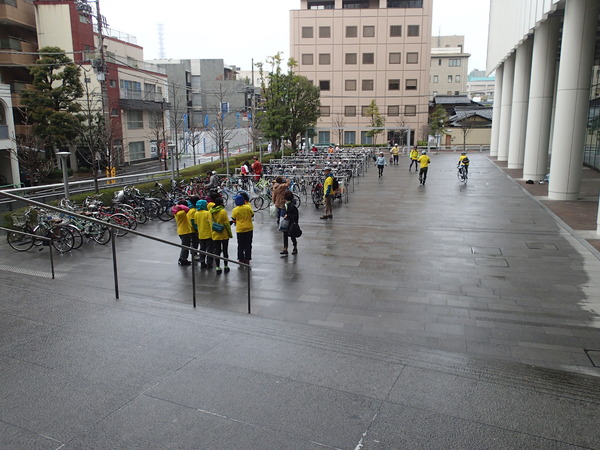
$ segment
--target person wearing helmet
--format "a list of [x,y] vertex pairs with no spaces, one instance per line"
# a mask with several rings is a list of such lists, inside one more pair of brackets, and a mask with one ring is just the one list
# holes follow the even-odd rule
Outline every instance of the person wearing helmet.
[[419,175],[419,179],[420,185],[424,186],[426,181],[428,169],[428,165],[429,165],[431,161],[429,157],[427,155],[425,150],[423,150],[421,155],[418,159],[418,161],[420,166]]
[[418,172],[418,159],[419,155],[418,151],[416,147],[414,147],[410,152],[410,158],[411,162],[409,168],[409,173],[411,170],[414,163],[415,168],[415,172]]
[[376,164],[378,168],[379,177],[383,177],[383,170],[386,164],[386,159],[383,152],[380,152],[379,155],[376,160]]
[[458,165],[457,167],[463,166],[466,174],[468,175],[468,170],[469,164],[470,162],[468,157],[467,156],[466,152],[462,152],[460,157],[459,158]]

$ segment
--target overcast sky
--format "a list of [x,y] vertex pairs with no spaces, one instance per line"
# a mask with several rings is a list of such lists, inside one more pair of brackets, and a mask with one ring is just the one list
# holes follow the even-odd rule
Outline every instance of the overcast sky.
[[[167,58],[204,59],[218,58],[224,60],[226,64],[239,66],[243,70],[250,70],[253,57],[255,62],[262,61],[282,50],[287,58],[289,51],[289,11],[300,7],[300,0],[222,0],[218,1],[168,0],[100,0],[100,8],[110,27],[137,37],[138,44],[144,47],[145,60],[159,58],[158,24],[164,24],[164,51]],[[485,69],[489,7],[490,0],[434,0],[432,35],[465,35],[465,51],[471,54],[469,69]]]

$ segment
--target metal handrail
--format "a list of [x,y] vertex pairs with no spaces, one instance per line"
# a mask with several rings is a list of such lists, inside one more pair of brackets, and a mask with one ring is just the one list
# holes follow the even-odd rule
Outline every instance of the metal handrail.
[[[115,294],[116,299],[119,299],[118,278],[118,271],[116,255],[115,232],[117,230],[125,231],[132,234],[164,244],[191,251],[192,259],[192,271],[193,307],[196,308],[195,270],[194,259],[196,253],[202,254],[225,261],[227,263],[233,263],[246,268],[250,269],[250,265],[233,260],[187,246],[172,242],[134,230],[105,222],[101,220],[79,214],[57,207],[21,197],[5,191],[0,191],[0,195],[11,199],[18,200],[43,208],[65,214],[111,228],[112,238],[113,270],[114,274]],[[251,314],[251,285],[250,270],[246,270],[248,275],[247,284],[248,314]]]
[[52,238],[41,236],[36,235],[18,230],[6,228],[4,227],[0,227],[0,230],[4,230],[8,232],[11,232],[20,234],[33,237],[33,238],[45,241],[49,241],[49,249],[51,268],[52,279],[55,279],[54,261],[52,249]]

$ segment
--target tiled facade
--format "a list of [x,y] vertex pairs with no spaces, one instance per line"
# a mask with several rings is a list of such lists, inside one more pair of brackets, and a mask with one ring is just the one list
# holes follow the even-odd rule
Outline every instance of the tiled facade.
[[[432,0],[301,0],[301,9],[291,11],[290,41],[291,55],[297,62],[296,73],[305,76],[321,89],[321,116],[317,124],[315,141],[319,143],[356,144],[371,144],[369,119],[362,115],[373,99],[385,119],[384,132],[377,137],[377,144],[394,139],[403,144],[413,143],[427,134],[430,53],[431,43]],[[411,130],[410,139],[405,134],[406,128]]]
[[441,95],[464,95],[467,90],[468,62],[470,55],[464,51],[464,36],[433,36],[432,41],[430,76],[430,96]]

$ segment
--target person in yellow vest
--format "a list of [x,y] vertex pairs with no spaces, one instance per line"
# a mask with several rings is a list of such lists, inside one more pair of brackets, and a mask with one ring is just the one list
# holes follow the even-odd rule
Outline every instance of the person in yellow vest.
[[[189,247],[191,244],[193,235],[195,233],[188,216],[189,209],[187,206],[187,202],[182,200],[172,207],[172,210],[177,228],[177,233],[179,236],[181,241],[181,245]],[[189,249],[185,248],[181,248],[178,263],[181,266],[186,266],[192,264],[188,259],[189,253]]]
[[465,172],[468,176],[468,170],[470,162],[468,157],[467,156],[466,152],[462,152],[458,162],[458,167],[463,166],[465,170]]
[[411,170],[414,163],[415,166],[415,172],[419,171],[418,170],[418,160],[419,156],[417,148],[415,146],[410,152],[410,158],[411,162],[409,168],[409,173]]
[[252,258],[253,220],[254,213],[252,208],[248,202],[246,202],[244,196],[239,194],[233,198],[236,206],[232,211],[231,218],[236,227],[236,231],[238,247],[237,253],[239,262],[249,264]]
[[[212,218],[210,213],[208,210],[207,201],[203,199],[196,202],[196,211],[194,219],[196,225],[199,244],[199,249],[204,252],[211,253],[213,252],[212,247]],[[204,254],[200,254],[199,257],[201,269],[212,269],[213,265],[213,257]]]
[[419,177],[420,184],[424,186],[426,181],[428,169],[428,165],[429,165],[431,161],[429,157],[427,156],[426,151],[422,151],[422,153],[418,160],[420,166]]
[[[222,252],[224,258],[229,259],[228,246],[229,248],[229,239],[233,237],[232,233],[229,218],[223,204],[223,198],[219,197],[214,200],[215,206],[210,209],[213,222],[219,225],[218,230],[214,225],[212,228],[213,254],[219,256]],[[216,274],[220,275],[222,271],[219,258],[215,258]],[[223,270],[227,273],[230,271],[227,261],[225,261]]]
[[399,152],[400,152],[398,147],[396,144],[392,147],[391,152],[393,159],[393,165],[398,165],[399,163]]
[[194,230],[194,232],[190,246],[195,249],[198,249],[199,242],[197,230],[197,226],[195,222],[196,204],[199,199],[197,196],[193,196],[188,200],[187,205],[189,209],[188,213],[188,217]]

